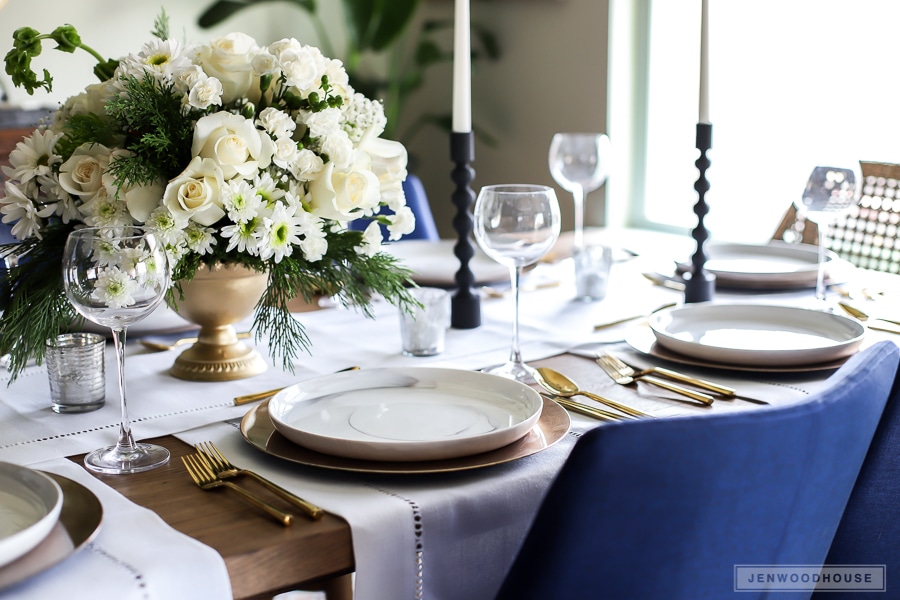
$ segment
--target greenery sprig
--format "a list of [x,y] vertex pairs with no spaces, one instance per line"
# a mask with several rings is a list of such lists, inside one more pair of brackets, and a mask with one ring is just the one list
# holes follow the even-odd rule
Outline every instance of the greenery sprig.
[[101,82],[111,78],[119,64],[117,60],[105,59],[96,51],[82,42],[80,36],[72,25],[67,24],[54,29],[50,34],[41,34],[35,29],[28,27],[17,29],[14,33],[14,47],[5,55],[5,70],[17,87],[23,87],[31,96],[36,89],[43,88],[48,92],[52,91],[52,78],[48,70],[43,69],[43,78],[39,80],[37,74],[31,68],[31,60],[42,53],[42,41],[51,39],[57,43],[56,49],[63,52],[73,53],[80,48],[95,57],[98,62],[94,69],[94,73]]

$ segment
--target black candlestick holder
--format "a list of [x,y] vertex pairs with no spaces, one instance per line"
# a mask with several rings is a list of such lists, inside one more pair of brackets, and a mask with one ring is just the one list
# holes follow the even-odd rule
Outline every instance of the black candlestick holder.
[[451,161],[456,165],[451,172],[451,178],[456,186],[450,198],[458,210],[452,224],[458,235],[458,240],[454,247],[454,253],[460,263],[460,267],[455,275],[456,289],[451,297],[451,327],[461,329],[470,329],[479,327],[481,323],[480,298],[473,288],[475,278],[469,266],[469,262],[474,255],[474,249],[469,238],[474,224],[470,211],[475,199],[474,193],[469,186],[474,177],[474,170],[470,165],[474,158],[474,132],[450,132],[450,149]]
[[685,274],[686,285],[685,285],[684,303],[706,302],[713,299],[715,287],[715,276],[705,270],[706,257],[703,247],[710,235],[704,225],[704,218],[709,211],[705,196],[709,189],[709,184],[706,178],[706,172],[711,164],[706,153],[711,147],[712,125],[708,123],[698,123],[696,127],[696,147],[700,151],[700,155],[695,164],[699,171],[699,177],[694,186],[698,194],[698,200],[694,207],[694,211],[698,218],[698,223],[691,233],[696,242],[696,250],[691,259],[692,266],[690,272]]

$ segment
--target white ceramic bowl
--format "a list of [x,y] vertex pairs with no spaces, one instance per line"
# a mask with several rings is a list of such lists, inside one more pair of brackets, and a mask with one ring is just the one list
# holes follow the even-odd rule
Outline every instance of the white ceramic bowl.
[[49,535],[59,518],[63,502],[63,494],[58,484],[48,476],[40,472],[10,463],[0,462],[0,567],[10,563],[30,551]]

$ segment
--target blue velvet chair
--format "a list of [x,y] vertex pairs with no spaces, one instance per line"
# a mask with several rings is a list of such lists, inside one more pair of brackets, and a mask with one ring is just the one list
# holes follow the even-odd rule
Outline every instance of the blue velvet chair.
[[[900,586],[900,380],[898,380],[874,437],[828,554],[826,563],[832,565],[885,565],[888,597],[897,597]],[[817,593],[813,596],[825,600],[839,600],[860,597],[857,593]]]
[[[801,403],[781,408],[767,407],[737,413],[604,424],[582,435],[551,487],[499,592],[500,599],[719,599],[733,596],[743,600],[764,597],[765,593],[734,593],[734,565],[822,565],[892,387],[898,367],[898,348],[884,341],[854,356],[829,378],[823,390]],[[811,595],[791,593],[793,599]]]
[[[424,187],[420,179],[411,173],[403,183],[403,188],[407,203],[415,216],[416,224],[414,231],[402,237],[400,241],[409,240],[426,240],[435,241],[439,240],[439,235]],[[350,222],[350,228],[356,230],[364,230],[369,224],[368,218]],[[382,234],[384,241],[388,240],[388,232],[386,227],[382,226]]]

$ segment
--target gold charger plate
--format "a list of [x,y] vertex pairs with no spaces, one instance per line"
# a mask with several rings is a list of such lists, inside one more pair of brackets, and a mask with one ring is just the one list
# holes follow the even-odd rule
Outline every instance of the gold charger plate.
[[29,578],[50,568],[77,552],[94,538],[98,531],[102,520],[103,510],[99,499],[86,487],[68,478],[49,472],[44,472],[59,484],[63,493],[63,503],[59,520],[47,538],[26,554],[0,569],[0,590],[22,582]]
[[788,366],[758,365],[745,365],[707,361],[687,356],[668,349],[657,343],[654,333],[646,326],[633,329],[626,334],[625,341],[630,347],[639,352],[657,358],[684,365],[725,370],[765,373],[788,373],[813,372],[838,369],[849,357],[818,363]]
[[569,430],[570,418],[566,410],[559,405],[545,398],[540,418],[533,428],[521,439],[499,449],[479,454],[450,459],[429,461],[370,461],[340,457],[317,452],[291,442],[277,431],[268,413],[268,400],[254,407],[242,418],[240,430],[245,440],[258,449],[270,455],[300,464],[337,470],[374,473],[402,474],[435,473],[467,470],[505,463],[537,453],[551,446],[562,438]]

